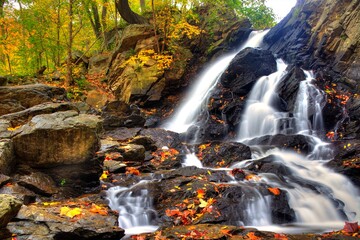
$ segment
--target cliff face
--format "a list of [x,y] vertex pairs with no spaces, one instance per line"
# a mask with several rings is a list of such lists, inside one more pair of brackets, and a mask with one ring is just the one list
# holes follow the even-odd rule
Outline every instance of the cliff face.
[[360,0],[343,0],[339,1],[329,0],[298,0],[297,4],[288,15],[276,26],[267,35],[264,41],[267,48],[290,63],[299,65],[305,68],[320,71],[325,75],[330,76],[334,79],[339,79],[352,90],[356,87],[359,92],[358,83],[360,80]]

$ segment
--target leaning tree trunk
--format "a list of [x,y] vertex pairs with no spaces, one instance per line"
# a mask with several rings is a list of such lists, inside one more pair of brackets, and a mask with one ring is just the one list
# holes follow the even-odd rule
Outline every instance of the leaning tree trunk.
[[129,5],[128,0],[116,0],[116,7],[122,18],[127,22],[131,24],[146,24],[148,23],[147,20],[143,17],[132,11]]

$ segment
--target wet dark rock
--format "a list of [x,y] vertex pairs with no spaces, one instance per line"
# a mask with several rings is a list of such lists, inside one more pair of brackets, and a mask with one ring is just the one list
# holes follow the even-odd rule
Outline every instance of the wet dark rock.
[[145,123],[145,117],[141,116],[139,108],[135,105],[129,105],[122,101],[113,101],[106,104],[102,109],[103,124],[105,129],[110,129],[122,127],[134,128],[135,127],[143,127]]
[[264,41],[268,48],[280,57],[290,63],[296,63],[303,66],[306,69],[321,69],[325,71],[327,75],[335,76],[335,78],[340,78],[340,74],[349,79],[356,80],[360,80],[360,75],[356,73],[359,68],[359,50],[359,30],[358,23],[356,19],[360,19],[358,2],[346,1],[335,2],[330,0],[312,1],[303,1],[298,2],[288,15],[265,36]]
[[107,131],[105,135],[112,138],[113,139],[119,141],[126,141],[135,137],[139,134],[142,129],[140,128],[127,128],[121,127],[123,128],[117,128],[113,130]]
[[275,156],[270,155],[266,157],[259,160],[252,162],[248,167],[247,165],[246,169],[254,172],[263,173],[271,173],[281,179],[286,183],[285,178],[291,175],[292,175],[292,173],[290,169],[283,164],[277,160]]
[[241,95],[245,95],[249,93],[256,81],[259,77],[268,75],[276,71],[276,62],[274,57],[270,51],[250,48],[246,48],[237,54],[221,77],[221,82],[223,86],[230,89],[235,93]]
[[142,136],[140,135],[135,137],[129,141],[129,144],[135,144],[144,146],[145,150],[147,151],[152,150],[150,151],[154,151],[158,148],[157,147],[154,140],[148,136]]
[[14,149],[12,141],[8,139],[2,139],[4,140],[0,140],[0,173],[6,174],[10,174],[14,168],[16,163],[14,156]]
[[241,143],[233,142],[210,142],[209,144],[205,143],[202,145],[198,145],[197,151],[197,155],[201,160],[204,166],[209,167],[228,167],[232,165],[237,162],[251,158],[251,151],[249,147]]
[[336,172],[343,174],[349,178],[353,182],[355,186],[360,186],[360,140],[346,140],[334,141],[332,149],[334,150],[334,159],[326,165],[331,168]]
[[124,146],[120,146],[116,148],[121,154],[124,158],[125,161],[144,161],[145,157],[145,150],[144,146],[140,145],[132,144],[128,144]]
[[352,139],[356,138],[356,139],[360,138],[360,99],[356,98],[351,98],[347,104],[346,107],[345,114],[342,115],[348,114],[348,116],[341,116],[343,117],[338,119],[343,120],[343,125],[342,123],[343,129],[338,129],[343,132],[342,133],[344,138],[347,139]]
[[275,135],[268,135],[257,138],[252,139],[246,142],[246,144],[253,145],[257,145],[268,146],[277,147],[283,149],[295,150],[299,153],[305,154],[305,155],[309,154],[312,149],[311,148],[311,138],[303,135],[289,135],[277,134]]
[[281,81],[277,87],[277,91],[279,95],[279,97],[285,101],[286,105],[285,109],[279,109],[283,111],[294,112],[294,105],[296,101],[297,96],[300,82],[306,79],[305,75],[303,71],[300,67],[296,66],[290,66],[292,65],[288,66],[287,71],[288,71]]
[[198,142],[200,140],[201,142],[206,141],[216,140],[220,140],[224,139],[227,135],[229,131],[229,126],[223,122],[220,122],[210,118],[206,121],[201,123],[199,129],[194,137],[194,139],[198,138]]
[[179,146],[181,142],[180,135],[177,133],[158,128],[151,128],[147,129],[142,129],[139,134],[140,135],[149,137],[154,141],[157,148],[161,148],[165,146],[171,148],[175,148]]
[[52,178],[46,174],[39,172],[32,172],[31,174],[27,175],[20,176],[18,180],[18,184],[27,188],[34,192],[34,193],[49,197],[50,196],[58,192],[58,190],[56,184]]
[[14,113],[7,114],[0,117],[0,119],[2,119],[10,121],[11,125],[14,127],[25,124],[27,122],[37,115],[55,113],[55,112],[64,111],[74,110],[75,111],[79,111],[76,106],[70,103],[45,103],[37,105],[36,105],[30,108]]
[[99,141],[98,134],[101,130],[101,120],[96,116],[83,114],[79,114],[75,111],[68,111],[64,112],[59,112],[51,114],[38,115],[32,118],[30,122],[18,129],[19,134],[13,138],[15,154],[22,163],[37,167],[50,167],[55,165],[74,164],[85,162],[92,158],[99,147]]
[[45,85],[39,84],[34,85],[10,86],[0,87],[0,116],[2,115],[16,112],[21,111],[39,104],[49,102],[59,101],[66,100],[66,93],[63,88],[53,87]]
[[22,204],[16,197],[10,195],[4,194],[0,194],[0,229],[6,227],[7,224],[16,216],[20,209]]

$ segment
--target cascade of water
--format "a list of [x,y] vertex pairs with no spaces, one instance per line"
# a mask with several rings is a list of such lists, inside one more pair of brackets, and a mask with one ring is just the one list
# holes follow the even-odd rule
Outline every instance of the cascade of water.
[[[328,226],[338,226],[345,220],[359,220],[360,210],[360,198],[359,192],[346,177],[336,173],[324,166],[325,161],[320,159],[330,159],[331,153],[330,145],[320,140],[316,135],[323,130],[322,107],[325,100],[324,94],[312,84],[314,78],[311,72],[305,70],[306,79],[300,85],[295,105],[294,118],[294,126],[289,125],[290,130],[284,131],[293,133],[304,134],[309,137],[313,151],[307,156],[300,155],[294,152],[274,149],[263,152],[258,146],[254,155],[258,158],[239,163],[233,167],[247,168],[245,167],[258,159],[272,155],[274,161],[290,170],[291,175],[286,176],[286,182],[281,181],[278,177],[268,173],[259,174],[263,180],[269,184],[288,192],[289,202],[290,207],[295,211],[297,222],[301,224],[323,224]],[[288,113],[277,112],[273,105],[276,85],[281,79],[281,74],[275,81],[271,75],[260,79],[252,90],[246,106],[238,137],[242,140],[267,135],[281,133],[278,120],[284,118],[290,118]],[[252,211],[250,207],[247,211]]]
[[147,181],[141,181],[130,188],[124,187],[116,187],[110,188],[107,192],[107,198],[109,201],[109,205],[111,209],[119,212],[119,219],[118,217],[119,226],[125,230],[125,234],[134,234],[139,233],[150,232],[155,231],[158,227],[153,224],[156,219],[156,211],[152,207],[152,198],[149,196],[147,188]]
[[287,65],[280,59],[277,62],[277,72],[274,73],[268,76],[261,77],[256,83],[251,92],[246,105],[245,111],[243,115],[238,136],[239,140],[243,141],[247,139],[265,135],[270,135],[279,133],[279,121],[287,117],[287,113],[283,113],[276,110],[273,106],[277,96],[276,91],[277,86],[286,72]]
[[[314,135],[311,131],[321,132],[324,128],[323,124],[322,109],[325,102],[325,98],[323,93],[314,85],[311,83],[314,79],[313,73],[310,71],[304,71],[306,79],[300,83],[299,89],[294,111],[295,121],[297,132],[301,134]],[[312,120],[309,120],[309,116],[313,115],[312,116]]]
[[217,83],[221,75],[226,69],[232,60],[236,55],[239,51],[247,47],[258,47],[261,45],[263,38],[268,31],[263,31],[259,32],[252,32],[249,37],[247,41],[241,46],[237,52],[229,55],[222,58],[218,60],[207,69],[200,77],[196,82],[196,84],[186,97],[184,102],[179,106],[171,119],[164,124],[163,128],[179,133],[187,131],[188,128],[195,123],[203,105],[209,93]]

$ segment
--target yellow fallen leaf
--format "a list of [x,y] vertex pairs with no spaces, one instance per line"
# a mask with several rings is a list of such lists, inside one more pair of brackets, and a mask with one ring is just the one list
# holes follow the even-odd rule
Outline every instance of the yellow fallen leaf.
[[71,218],[75,218],[74,217],[81,214],[82,212],[83,211],[79,208],[75,208],[73,209],[66,207],[62,207],[60,210],[60,215],[62,216],[66,216]]
[[199,199],[200,203],[199,207],[202,208],[203,208],[207,207],[208,203],[209,202],[204,201],[203,199]]
[[52,206],[60,204],[60,202],[43,202],[43,205],[46,206]]
[[14,131],[20,128],[22,126],[18,126],[14,127],[15,128],[11,127],[7,128],[8,131]]
[[108,172],[107,171],[103,171],[103,172],[99,179],[102,180],[107,179],[108,175]]

